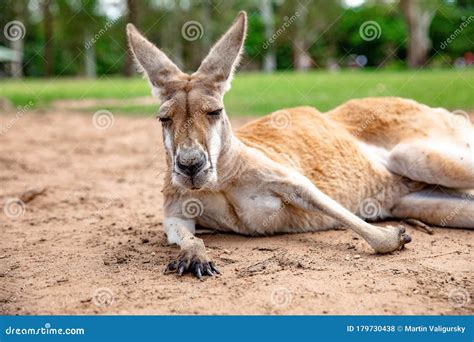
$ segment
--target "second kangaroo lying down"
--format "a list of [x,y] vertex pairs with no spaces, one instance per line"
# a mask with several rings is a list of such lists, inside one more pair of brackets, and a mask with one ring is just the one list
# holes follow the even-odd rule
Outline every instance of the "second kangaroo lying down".
[[164,185],[165,215],[164,225],[170,243],[177,243],[182,248],[178,258],[170,263],[167,269],[182,274],[189,271],[199,277],[219,273],[207,255],[203,241],[195,236],[195,225],[249,235],[326,230],[343,224],[361,235],[377,253],[387,253],[400,249],[412,239],[400,227],[380,227],[363,221],[390,218],[412,218],[436,225],[466,228],[474,228],[474,202],[468,190],[453,189],[474,189],[473,130],[467,122],[461,128],[451,112],[398,98],[371,98],[351,101],[323,115],[313,108],[304,107],[282,110],[246,125],[233,134],[223,103],[223,96],[229,88],[234,69],[239,60],[246,32],[246,14],[241,12],[231,27],[212,49],[197,71],[191,75],[184,73],[129,23],[127,30],[131,50],[148,79],[154,93],[161,101],[159,117],[162,127],[168,167]]

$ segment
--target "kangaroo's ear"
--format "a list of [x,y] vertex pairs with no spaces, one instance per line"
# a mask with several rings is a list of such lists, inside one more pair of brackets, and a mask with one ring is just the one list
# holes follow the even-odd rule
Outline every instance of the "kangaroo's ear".
[[197,72],[218,86],[223,93],[229,89],[234,70],[239,61],[245,39],[247,26],[247,17],[246,12],[241,11],[230,28],[228,30],[218,41],[212,48],[207,56],[203,61]]
[[152,88],[152,94],[163,100],[171,90],[173,82],[184,75],[176,65],[160,50],[143,36],[135,27],[135,26],[129,23],[127,26],[127,33],[129,45],[135,59],[141,69],[147,77]]

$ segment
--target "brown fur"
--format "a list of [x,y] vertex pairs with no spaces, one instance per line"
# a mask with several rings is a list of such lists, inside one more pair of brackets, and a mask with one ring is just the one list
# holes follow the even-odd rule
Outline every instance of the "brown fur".
[[273,124],[271,115],[261,118],[242,127],[236,132],[236,136],[247,145],[260,150],[273,160],[289,167],[296,168],[314,183],[323,192],[354,212],[362,199],[375,196],[383,183],[386,187],[400,179],[386,170],[377,170],[361,152],[357,146],[356,138],[352,135],[338,122],[310,107],[297,107],[283,110],[289,115],[289,125],[283,129],[277,127]]

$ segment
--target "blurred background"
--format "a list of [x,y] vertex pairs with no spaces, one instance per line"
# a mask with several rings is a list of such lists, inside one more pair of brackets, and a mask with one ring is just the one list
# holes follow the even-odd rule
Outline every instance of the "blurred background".
[[[134,98],[149,94],[146,84],[138,78],[127,47],[124,25],[129,22],[133,23],[185,71],[194,71],[213,43],[226,30],[240,10],[246,10],[249,15],[249,25],[244,57],[235,84],[235,91],[226,101],[239,114],[261,114],[286,106],[309,104],[325,110],[353,97],[394,95],[413,98],[432,105],[453,108],[474,108],[473,84],[474,46],[474,0],[260,0],[141,0],[0,0],[0,96],[13,105],[43,105],[58,99],[111,98]],[[148,114],[156,111],[156,105],[140,102],[117,106],[119,110],[127,113]]]

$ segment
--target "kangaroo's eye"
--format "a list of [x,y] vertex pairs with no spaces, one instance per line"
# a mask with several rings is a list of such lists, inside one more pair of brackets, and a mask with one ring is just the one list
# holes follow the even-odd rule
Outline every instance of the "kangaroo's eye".
[[167,117],[160,117],[158,118],[160,122],[164,123],[172,121],[171,120],[171,119]]
[[222,109],[218,109],[207,113],[207,115],[216,116],[220,115],[222,111]]

